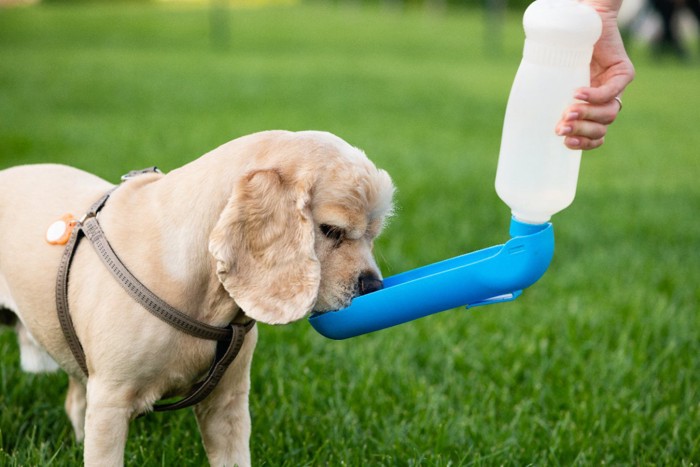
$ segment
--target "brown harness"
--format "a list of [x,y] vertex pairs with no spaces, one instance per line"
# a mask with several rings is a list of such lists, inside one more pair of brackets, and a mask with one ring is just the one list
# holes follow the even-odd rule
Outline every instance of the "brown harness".
[[[198,338],[217,341],[214,360],[204,380],[194,385],[188,394],[178,401],[155,405],[153,409],[157,411],[175,410],[192,406],[200,402],[210,394],[240,351],[246,334],[254,327],[256,321],[250,320],[244,324],[231,323],[228,327],[215,327],[196,320],[166,303],[151,291],[135,277],[121,261],[111,247],[96,217],[118,185],[110,190],[98,200],[76,224],[67,243],[60,262],[56,284],[56,303],[59,322],[65,338],[74,357],[85,375],[89,375],[84,351],[75,331],[69,311],[68,292],[69,273],[72,260],[81,238],[85,236],[90,242],[105,266],[129,295],[153,315],[182,332]],[[157,167],[138,171],[134,171],[122,177],[122,182],[138,175],[148,173],[159,173]]]

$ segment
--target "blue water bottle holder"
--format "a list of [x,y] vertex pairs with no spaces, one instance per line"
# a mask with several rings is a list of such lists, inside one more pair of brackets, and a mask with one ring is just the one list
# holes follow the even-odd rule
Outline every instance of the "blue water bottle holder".
[[524,289],[535,283],[546,271],[553,257],[554,247],[553,227],[551,223],[533,225],[520,222],[513,217],[510,228],[511,239],[504,244],[490,247],[398,274],[385,279],[383,289],[354,299],[350,306],[341,310],[314,314],[308,320],[316,331],[328,338],[340,340],[380,330],[443,311],[463,306],[473,307],[515,300]]
[[520,218],[532,221],[525,223],[513,218],[510,229],[511,239],[506,243],[456,257],[386,278],[383,289],[354,299],[349,307],[338,311],[312,315],[309,320],[314,329],[328,338],[344,339],[390,327],[432,314],[461,306],[474,307],[513,300],[542,276],[550,264],[555,249],[552,223],[541,223],[570,204],[575,193],[580,153],[564,147],[563,137],[554,135],[555,124],[577,87],[590,82],[589,67],[594,45],[601,33],[602,27],[600,16],[592,7],[575,0],[535,0],[526,10],[523,19],[526,38],[521,65],[516,75],[507,106],[496,184],[498,194]]

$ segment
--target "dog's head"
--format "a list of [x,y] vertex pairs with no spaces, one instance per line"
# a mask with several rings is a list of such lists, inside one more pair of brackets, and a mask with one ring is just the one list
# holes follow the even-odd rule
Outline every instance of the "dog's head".
[[210,238],[209,249],[216,260],[218,277],[226,290],[249,317],[266,323],[279,324],[300,319],[312,311],[326,311],[347,307],[353,298],[381,288],[381,276],[372,254],[373,242],[391,213],[394,188],[388,173],[376,168],[361,151],[332,135],[318,132],[276,133],[262,144],[258,145],[249,170],[238,182]]

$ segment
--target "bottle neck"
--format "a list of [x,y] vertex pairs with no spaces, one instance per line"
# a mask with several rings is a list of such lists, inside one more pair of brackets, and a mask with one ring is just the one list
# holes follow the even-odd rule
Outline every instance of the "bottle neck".
[[548,222],[543,222],[534,224],[522,221],[513,216],[511,219],[510,230],[510,236],[514,237],[530,235],[540,232],[552,224]]
[[523,52],[523,61],[538,65],[564,67],[571,68],[588,67],[592,58],[593,47],[572,48],[547,44],[526,39]]

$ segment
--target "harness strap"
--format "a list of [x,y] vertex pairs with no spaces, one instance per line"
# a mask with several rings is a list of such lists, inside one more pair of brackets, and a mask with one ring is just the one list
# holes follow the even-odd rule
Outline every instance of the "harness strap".
[[[83,218],[77,223],[65,248],[59,266],[56,284],[56,305],[59,322],[65,338],[74,357],[85,375],[89,376],[84,351],[77,335],[69,312],[68,289],[70,267],[77,247],[83,235],[87,237],[105,266],[129,295],[153,315],[184,333],[199,338],[217,341],[216,355],[207,375],[203,381],[196,384],[184,398],[172,403],[154,405],[154,411],[174,410],[191,406],[200,402],[210,394],[224,374],[230,363],[234,360],[243,344],[245,336],[255,325],[255,321],[251,320],[244,324],[232,324],[223,328],[212,326],[195,320],[163,301],[136,278],[120,260],[109,243],[96,217],[98,212],[103,208],[111,194],[118,187],[114,187],[93,204]],[[154,168],[129,173],[123,180],[145,173],[158,171]]]
[[77,335],[69,312],[68,297],[68,283],[70,266],[81,234],[81,229],[75,227],[64,250],[59,266],[56,284],[56,305],[59,322],[65,338],[74,357],[84,374],[88,376],[88,371],[84,352]]
[[[70,348],[71,352],[85,375],[88,376],[88,371],[84,351],[77,335],[69,312],[68,295],[68,287],[70,267],[76,250],[82,235],[82,230],[79,223],[73,230],[69,240],[66,245],[61,258],[58,271],[56,285],[56,304],[58,317],[61,328]],[[95,216],[104,205],[111,194],[118,187],[115,187],[110,190],[91,206],[86,215],[87,216]]]
[[256,321],[252,320],[245,325],[231,325],[232,335],[230,339],[217,341],[216,356],[210,368],[207,376],[202,382],[198,383],[190,390],[189,394],[178,401],[171,403],[163,403],[154,405],[153,411],[162,411],[177,410],[195,405],[205,399],[213,390],[223,376],[228,367],[234,360],[238,354],[244,342],[245,335],[254,325]]
[[95,216],[88,216],[81,224],[81,228],[106,267],[126,292],[149,312],[163,321],[192,336],[209,340],[231,339],[232,331],[230,327],[220,328],[197,321],[163,301],[136,278],[121,261],[110,245],[105,236],[104,232]]

